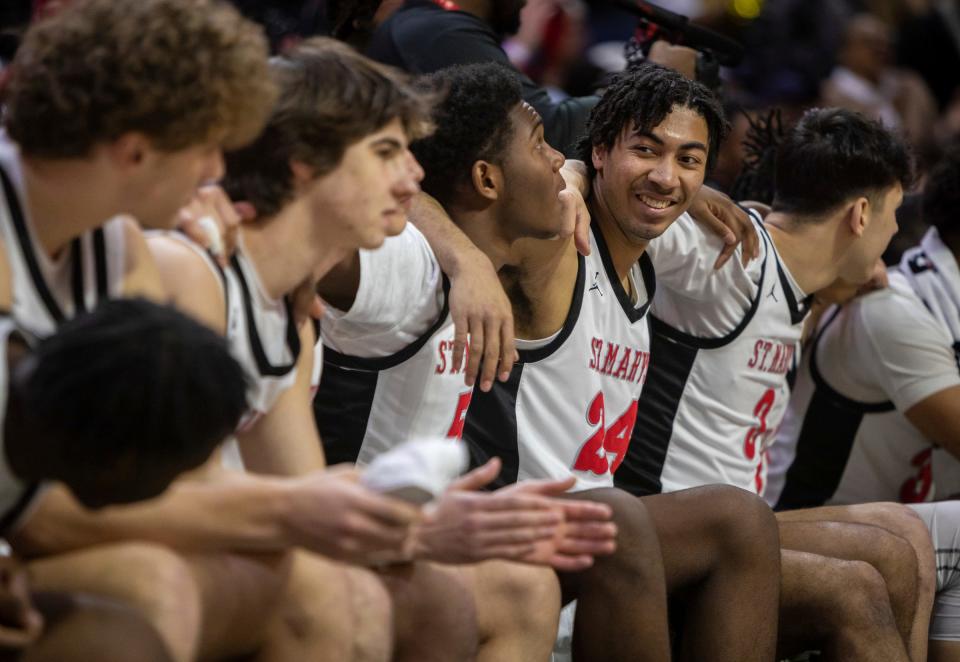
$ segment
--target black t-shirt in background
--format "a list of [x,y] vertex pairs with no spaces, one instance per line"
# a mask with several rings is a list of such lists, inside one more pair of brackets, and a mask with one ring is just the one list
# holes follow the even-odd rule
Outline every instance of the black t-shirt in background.
[[[514,68],[500,44],[500,38],[484,21],[473,15],[459,10],[446,11],[431,0],[408,0],[402,8],[395,13],[376,30],[367,49],[367,55],[376,60],[399,68],[414,74],[431,73],[451,65],[491,62],[498,62]],[[575,144],[582,134],[590,111],[597,102],[597,97],[579,97],[557,102],[552,101],[546,91],[521,73],[524,99],[538,111],[543,118],[546,141],[569,157],[575,157]]]

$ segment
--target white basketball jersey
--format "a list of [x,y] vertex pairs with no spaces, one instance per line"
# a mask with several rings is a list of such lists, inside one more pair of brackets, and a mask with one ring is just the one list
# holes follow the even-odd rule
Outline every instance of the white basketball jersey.
[[[206,251],[179,233],[169,232],[164,235],[179,241],[201,255],[212,272],[216,273],[222,285],[226,307],[226,340],[231,353],[242,367],[247,377],[247,397],[248,409],[242,418],[238,429],[239,433],[249,429],[261,416],[270,410],[281,394],[293,385],[296,379],[296,364],[302,347],[292,311],[292,306],[288,298],[274,299],[267,294],[253,265],[238,248],[233,255],[227,268],[223,269]],[[313,365],[312,385],[318,384],[323,353],[318,352]]]
[[0,231],[7,253],[11,271],[13,295],[13,315],[20,328],[39,338],[51,335],[59,324],[81,312],[91,310],[101,301],[122,296],[125,253],[124,220],[120,217],[109,220],[104,225],[73,240],[68,248],[55,260],[50,258],[40,245],[34,232],[24,204],[23,182],[19,154],[15,145],[3,138],[0,142]]
[[646,314],[655,290],[654,268],[645,254],[631,270],[630,278],[641,299],[639,307],[631,300],[618,277],[602,234],[595,226],[591,232],[591,255],[579,257],[577,278],[568,315],[559,333],[539,348],[523,350],[507,382],[496,382],[489,394],[475,389],[464,432],[474,462],[480,464],[497,455],[504,461],[498,485],[528,478],[577,478],[575,490],[610,486],[635,434],[637,400],[645,383],[650,359],[650,334]]
[[[325,343],[323,377],[313,406],[329,463],[348,462],[369,463],[374,457],[409,439],[428,437],[460,438],[473,390],[464,385],[463,371],[453,366],[454,328],[447,301],[449,284],[423,235],[409,223],[401,235],[388,238],[378,250],[360,252],[361,281],[352,310],[335,316],[331,310],[325,318],[322,331]],[[389,305],[388,298],[403,301],[400,306]]]
[[8,401],[9,386],[8,343],[16,328],[13,319],[5,315],[0,318],[0,536],[8,535],[17,525],[35,501],[41,487],[39,482],[26,483],[14,474],[8,463],[4,447],[3,433]]
[[[758,217],[751,216],[761,237],[762,256],[746,269],[735,256],[722,268],[739,275],[715,274],[711,268],[721,243],[686,215],[667,232],[676,231],[666,243],[658,245],[653,258],[660,284],[651,315],[652,342],[649,381],[639,405],[636,440],[617,478],[617,486],[637,494],[668,492],[713,483],[728,484],[762,494],[766,478],[766,451],[785,412],[789,395],[788,375],[799,349],[807,302],[780,261],[775,248]],[[720,287],[703,299],[688,288],[697,288]],[[716,324],[725,319],[728,326],[724,335],[715,334]],[[683,264],[699,260],[688,271]]]
[[[771,456],[769,503],[781,509],[882,501],[919,502],[950,497],[960,493],[960,461],[932,443],[900,413],[940,390],[960,384],[957,360],[960,351],[945,326],[941,325],[901,271],[890,270],[890,286],[826,312],[798,374],[793,399]],[[918,262],[912,267],[933,274],[928,262]]]

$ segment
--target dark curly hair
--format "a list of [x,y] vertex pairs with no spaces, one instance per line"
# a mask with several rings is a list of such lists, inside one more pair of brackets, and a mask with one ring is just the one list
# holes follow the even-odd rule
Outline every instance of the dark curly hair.
[[283,56],[270,59],[270,75],[278,84],[280,96],[261,135],[246,148],[225,154],[226,174],[222,185],[233,199],[251,202],[261,217],[271,217],[293,198],[293,179],[289,163],[296,161],[311,166],[318,177],[335,169],[349,146],[380,129],[394,119],[400,119],[411,140],[430,131],[429,106],[433,97],[416,93],[401,72],[368,59],[344,44],[330,38],[319,37],[305,41]]
[[509,114],[522,100],[522,89],[519,76],[512,70],[498,63],[485,63],[450,67],[420,79],[417,84],[423,89],[447,93],[434,110],[433,117],[435,130],[432,135],[411,145],[411,149],[425,171],[422,189],[445,205],[452,201],[460,189],[469,183],[473,164],[480,159],[497,164],[504,162],[506,146],[514,133]]
[[907,145],[894,133],[878,123],[850,110],[831,108],[808,110],[784,137],[777,149],[776,159],[773,210],[801,216],[813,216],[828,212],[854,197],[875,195],[899,182],[906,190],[913,180],[913,161]]
[[937,228],[942,236],[957,239],[960,235],[960,220],[958,216],[960,208],[960,143],[954,143],[938,163],[930,170],[922,196],[922,210],[923,220]]
[[689,108],[704,118],[707,125],[709,139],[707,165],[708,170],[714,166],[720,145],[728,130],[722,105],[715,95],[701,83],[688,79],[678,72],[650,62],[644,62],[612,77],[600,100],[590,113],[585,135],[579,141],[577,149],[578,156],[587,166],[591,179],[596,173],[591,160],[593,146],[612,148],[624,130],[632,124],[637,133],[647,133],[660,124],[676,106]]
[[780,108],[773,108],[764,115],[754,117],[749,114],[745,115],[749,123],[749,128],[743,143],[745,157],[740,171],[730,190],[730,197],[736,201],[748,200],[772,204],[775,194],[774,185],[776,154],[780,143],[784,137],[782,114]]
[[86,156],[95,144],[114,140],[126,132],[143,132],[160,149],[173,151],[215,140],[227,147],[237,147],[256,137],[274,100],[275,90],[267,75],[267,45],[260,29],[230,6],[215,0],[78,0],[52,17],[38,22],[28,30],[12,64],[3,92],[4,125],[26,154],[51,158],[77,158]]

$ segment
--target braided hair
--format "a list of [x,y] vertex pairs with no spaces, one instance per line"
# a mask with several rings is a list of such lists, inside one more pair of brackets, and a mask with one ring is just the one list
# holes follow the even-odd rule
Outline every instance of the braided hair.
[[747,116],[750,125],[743,143],[745,157],[741,170],[731,188],[730,195],[733,200],[752,200],[771,205],[775,195],[775,170],[777,149],[784,136],[781,110],[773,107],[765,116],[755,117]]

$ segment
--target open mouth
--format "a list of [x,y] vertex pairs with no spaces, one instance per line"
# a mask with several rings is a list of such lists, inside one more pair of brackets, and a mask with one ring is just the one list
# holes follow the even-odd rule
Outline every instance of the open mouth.
[[663,210],[675,204],[674,200],[662,199],[643,194],[636,194],[635,197],[648,207],[655,210]]

